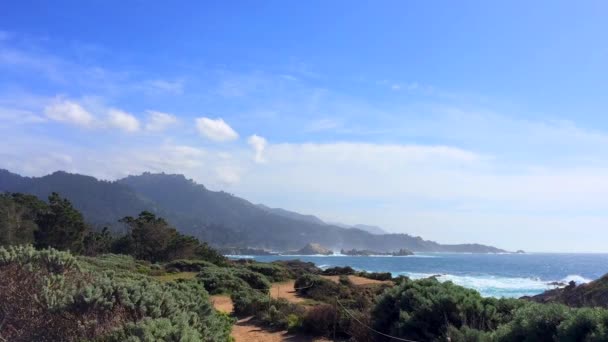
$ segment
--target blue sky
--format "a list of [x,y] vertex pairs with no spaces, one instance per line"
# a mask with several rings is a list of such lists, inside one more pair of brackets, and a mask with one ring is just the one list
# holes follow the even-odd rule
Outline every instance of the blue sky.
[[607,252],[608,196],[608,122],[607,115],[608,45],[606,41],[608,4],[600,1],[568,2],[397,1],[217,2],[142,2],[11,1],[0,4],[0,134],[5,138],[0,150],[0,167],[26,175],[41,175],[60,169],[112,179],[144,171],[182,173],[213,189],[223,189],[256,202],[317,215],[329,221],[375,224],[394,232],[405,232],[446,243],[479,242],[510,249]]

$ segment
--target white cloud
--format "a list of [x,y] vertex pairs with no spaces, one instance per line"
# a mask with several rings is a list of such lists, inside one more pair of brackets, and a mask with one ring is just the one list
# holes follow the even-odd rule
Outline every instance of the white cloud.
[[120,129],[127,132],[135,132],[139,130],[140,124],[137,118],[130,114],[121,110],[115,109],[110,109],[108,112],[108,124],[112,127]]
[[79,104],[76,102],[60,99],[56,99],[52,104],[45,106],[44,111],[46,117],[52,120],[64,123],[72,124],[83,127],[90,127],[94,124],[95,120],[94,116]]
[[202,117],[195,120],[197,128],[200,134],[204,136],[213,141],[220,142],[224,142],[234,140],[239,137],[238,133],[231,128],[223,119],[219,118],[215,119],[211,119],[206,117]]
[[146,124],[146,130],[151,131],[162,131],[174,124],[177,123],[177,118],[173,115],[166,113],[155,111],[149,110],[147,111],[149,118],[148,116],[148,121]]
[[255,162],[258,163],[263,163],[265,162],[264,153],[267,143],[266,139],[260,136],[254,134],[254,135],[250,136],[248,140],[248,144],[253,148],[255,153],[254,158]]

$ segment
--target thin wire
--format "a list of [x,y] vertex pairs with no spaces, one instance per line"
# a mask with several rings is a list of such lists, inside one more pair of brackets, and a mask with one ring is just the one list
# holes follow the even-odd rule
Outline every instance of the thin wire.
[[386,334],[374,329],[371,327],[365,324],[358,319],[336,298],[336,301],[347,314],[353,319],[361,325],[370,330],[376,333],[389,338],[401,341],[410,342],[421,342],[419,341],[406,339],[393,336]]

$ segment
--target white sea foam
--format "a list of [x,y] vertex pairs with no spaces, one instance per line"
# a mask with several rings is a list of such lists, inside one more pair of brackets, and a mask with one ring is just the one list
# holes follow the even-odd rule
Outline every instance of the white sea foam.
[[[450,281],[458,285],[476,290],[484,296],[501,297],[518,297],[537,294],[549,289],[555,288],[555,285],[549,285],[550,281],[546,281],[535,278],[509,277],[503,277],[490,275],[476,276],[445,274],[433,274],[405,272],[398,272],[394,275],[404,275],[414,279],[420,279],[434,276],[440,281]],[[585,278],[577,276],[580,281]]]
[[571,281],[573,281],[577,284],[581,284],[591,282],[589,281],[593,281],[591,279],[585,278],[579,275],[569,275],[564,278],[560,280],[560,282],[567,283]]

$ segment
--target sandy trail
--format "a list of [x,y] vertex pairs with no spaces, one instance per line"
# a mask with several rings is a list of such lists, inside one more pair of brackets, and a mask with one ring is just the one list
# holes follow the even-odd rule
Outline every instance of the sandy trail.
[[215,309],[222,312],[228,313],[232,313],[233,309],[233,303],[229,295],[214,295],[212,296],[211,297],[211,301]]
[[[257,326],[251,322],[252,317],[248,317],[240,320],[234,325],[231,335],[235,340],[235,342],[328,342],[332,340],[322,338],[305,336],[290,334],[286,331],[270,331]],[[271,294],[273,298],[284,298],[292,302],[300,302],[304,300],[296,296],[294,289],[294,281],[278,283],[272,284],[272,290]],[[228,313],[233,312],[233,303],[229,296],[225,295],[215,295],[211,297],[212,303],[216,310]]]
[[286,331],[269,331],[254,325],[250,322],[251,317],[237,321],[233,328],[232,335],[236,342],[330,342],[331,340],[323,338],[305,336],[290,334]]
[[273,283],[270,292],[271,296],[276,299],[281,298],[287,299],[289,302],[296,303],[302,303],[305,299],[297,295],[296,291],[294,289],[295,280],[291,280],[285,282],[277,283]]

